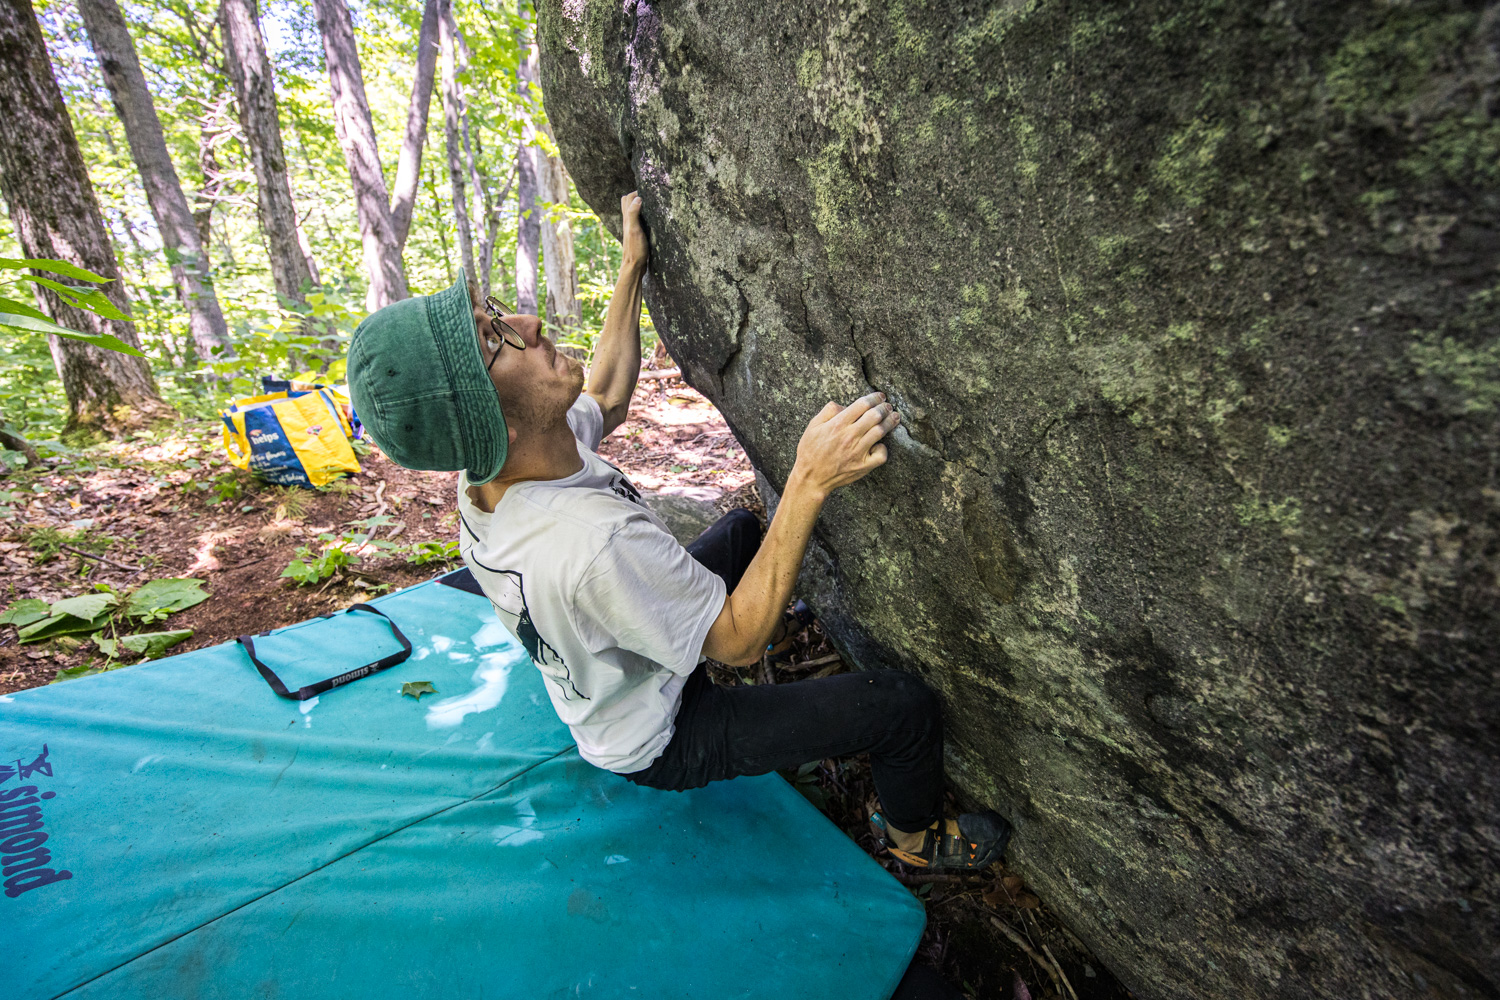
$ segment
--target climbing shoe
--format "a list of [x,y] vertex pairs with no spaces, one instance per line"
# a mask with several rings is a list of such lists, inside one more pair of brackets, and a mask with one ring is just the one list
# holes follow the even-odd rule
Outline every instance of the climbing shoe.
[[942,819],[928,827],[923,833],[919,848],[912,850],[898,849],[893,833],[878,810],[872,808],[869,821],[872,833],[881,847],[897,859],[910,866],[938,870],[979,870],[1001,860],[1011,834],[1010,824],[996,812],[988,811],[961,814],[957,819]]

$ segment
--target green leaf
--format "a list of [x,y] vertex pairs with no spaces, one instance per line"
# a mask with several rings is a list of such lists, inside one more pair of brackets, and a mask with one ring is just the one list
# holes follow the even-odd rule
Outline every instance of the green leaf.
[[105,610],[118,604],[118,598],[109,593],[92,593],[59,601],[51,604],[51,611],[53,615],[63,614],[90,621],[100,616]]
[[92,675],[103,672],[95,666],[91,661],[74,667],[59,669],[51,683],[59,683],[64,681]]
[[60,337],[87,342],[96,347],[138,357],[146,357],[141,351],[110,334],[91,334],[58,325],[48,320],[35,318],[28,315],[13,313],[0,310],[0,326],[50,333]]
[[125,636],[119,639],[119,645],[148,659],[159,657],[169,648],[193,636],[193,630],[171,630]]
[[202,590],[202,581],[191,578],[164,578],[149,581],[138,588],[130,595],[125,610],[126,617],[159,620],[167,615],[195,606],[207,600],[210,596]]
[[112,660],[118,657],[118,649],[119,643],[117,639],[106,638],[101,630],[90,636],[100,651],[108,658]]
[[50,321],[46,314],[28,304],[6,297],[0,296],[0,312],[14,313],[46,321]]
[[72,287],[52,279],[23,274],[22,279],[54,290],[70,304],[76,307],[112,320],[127,320],[130,318],[122,312],[99,290]]
[[826,812],[827,806],[826,796],[821,787],[815,783],[796,782],[793,787],[799,792],[818,810]]
[[419,701],[422,694],[430,693],[434,694],[438,693],[432,683],[428,681],[404,682],[401,689],[402,696],[410,696]]
[[19,643],[24,644],[41,641],[62,635],[89,633],[100,630],[108,623],[110,615],[106,612],[93,620],[81,619],[68,614],[58,614],[20,629],[18,633]]
[[59,274],[69,278],[97,283],[106,283],[113,280],[65,261],[50,259],[17,259],[0,257],[0,270],[23,270],[29,268]]
[[18,627],[23,627],[51,616],[50,606],[47,602],[36,599],[22,599],[11,604],[0,616],[0,625],[14,625]]

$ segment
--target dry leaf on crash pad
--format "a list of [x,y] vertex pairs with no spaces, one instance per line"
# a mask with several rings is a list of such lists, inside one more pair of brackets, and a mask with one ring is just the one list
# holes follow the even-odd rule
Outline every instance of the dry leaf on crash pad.
[[433,693],[438,693],[433,685],[430,681],[415,681],[402,683],[401,692],[402,696],[411,696],[419,701],[422,694]]

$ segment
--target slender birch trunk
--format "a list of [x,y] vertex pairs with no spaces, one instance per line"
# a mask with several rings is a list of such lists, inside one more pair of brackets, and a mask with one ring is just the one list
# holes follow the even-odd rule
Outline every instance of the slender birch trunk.
[[[527,114],[523,126],[523,134],[517,150],[517,204],[518,226],[515,268],[516,307],[521,314],[537,314],[537,264],[540,222],[537,201],[537,173],[535,140],[536,132],[531,117]],[[531,84],[538,80],[538,51],[534,40],[524,31],[516,34],[521,56],[517,70],[517,90],[523,102],[530,100]],[[518,7],[524,12],[524,0],[518,0]]]
[[199,359],[206,361],[234,356],[224,318],[212,282],[208,258],[170,154],[124,15],[115,0],[78,0],[78,7],[125,133],[168,257],[178,295],[187,313],[189,329]]
[[[539,147],[535,151],[538,168],[538,197],[544,204],[540,209],[540,226],[546,282],[546,317],[548,322],[564,333],[577,327],[581,322],[581,309],[577,295],[577,278],[574,241],[570,218],[565,211],[570,201],[567,174],[560,158],[548,156]],[[542,128],[548,138],[552,138],[550,125],[544,124]]]
[[[115,257],[30,0],[0,1],[0,153],[0,187],[26,257],[65,260],[116,280],[102,287],[103,293],[123,312],[127,307]],[[117,432],[173,413],[161,399],[146,360],[49,335],[49,346],[69,403],[68,429]],[[68,305],[53,290],[37,285],[37,302],[57,323],[84,331],[111,334],[134,347],[141,345],[133,322],[111,321]]]
[[343,150],[353,186],[367,281],[366,310],[373,311],[409,296],[390,205],[390,196],[383,174],[349,10],[343,0],[314,0],[317,21],[322,37],[338,139]]
[[439,46],[437,0],[426,0],[418,36],[414,82],[396,175],[391,194],[391,215],[397,238],[403,248],[407,239],[421,177],[421,162],[425,141]]
[[285,301],[305,304],[305,290],[316,284],[309,261],[299,239],[298,224],[282,138],[272,72],[258,20],[254,0],[221,0],[219,15],[227,69],[236,93],[240,125],[256,177],[259,222],[266,241],[275,289]]
[[473,281],[479,280],[474,251],[473,237],[466,193],[466,171],[463,161],[461,134],[462,101],[457,76],[456,26],[452,13],[450,0],[439,0],[439,24],[443,87],[444,128],[451,203],[454,216],[461,261],[465,274]]

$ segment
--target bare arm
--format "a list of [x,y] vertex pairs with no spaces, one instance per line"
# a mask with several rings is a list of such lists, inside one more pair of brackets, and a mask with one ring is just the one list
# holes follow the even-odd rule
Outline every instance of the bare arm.
[[789,601],[810,535],[822,506],[832,490],[856,481],[888,459],[885,445],[878,443],[901,419],[880,393],[872,393],[843,408],[831,402],[812,419],[799,444],[797,458],[774,518],[757,553],[708,632],[702,653],[727,665],[749,665],[759,660]]
[[625,421],[638,378],[641,358],[640,325],[642,282],[648,258],[647,242],[640,221],[641,198],[632,190],[621,202],[623,223],[622,240],[624,251],[621,269],[607,310],[605,325],[596,344],[587,392],[598,401],[603,414],[603,434],[607,435]]

